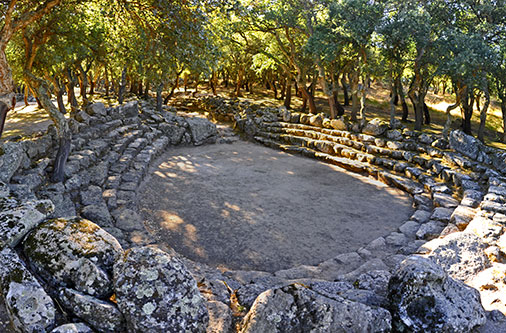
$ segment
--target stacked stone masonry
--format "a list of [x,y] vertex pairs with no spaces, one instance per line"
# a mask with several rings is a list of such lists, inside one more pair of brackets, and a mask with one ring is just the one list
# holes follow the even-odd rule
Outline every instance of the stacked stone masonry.
[[[1,296],[11,323],[9,328],[17,331],[64,332],[179,331],[240,332],[374,332],[405,331],[445,332],[491,331],[491,327],[506,327],[501,311],[506,313],[506,232],[506,203],[505,153],[484,146],[459,131],[452,132],[449,140],[404,129],[401,124],[392,128],[376,119],[361,128],[342,119],[329,120],[323,115],[309,115],[216,97],[205,97],[197,99],[177,99],[171,108],[157,113],[150,102],[131,102],[116,108],[105,108],[100,102],[77,114],[69,121],[74,134],[64,183],[47,183],[50,164],[56,153],[56,132],[51,127],[46,135],[23,141],[5,143],[0,153],[0,230],[0,256],[6,265],[0,267]],[[416,212],[397,231],[379,238],[355,252],[340,254],[315,266],[304,265],[272,273],[252,271],[221,271],[183,258],[172,250],[155,246],[136,208],[136,190],[146,176],[151,162],[169,146],[181,144],[230,143],[238,138],[203,118],[177,116],[175,110],[204,112],[212,121],[230,123],[244,137],[274,148],[315,158],[374,178],[410,193]],[[38,305],[27,308],[27,302]]]

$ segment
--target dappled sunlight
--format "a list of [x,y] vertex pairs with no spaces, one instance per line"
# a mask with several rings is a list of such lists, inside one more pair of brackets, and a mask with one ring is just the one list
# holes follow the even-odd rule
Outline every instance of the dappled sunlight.
[[175,213],[176,212],[170,211],[166,211],[160,210],[156,212],[157,217],[161,220],[160,227],[170,230],[175,231],[179,230],[184,223],[184,220]]
[[348,172],[336,166],[245,142],[239,142],[232,145],[215,145],[173,148],[161,158],[159,164],[150,171],[154,176],[139,189],[139,203],[150,230],[156,238],[190,259],[225,269],[249,269],[273,271],[303,264],[316,264],[338,254],[355,250],[376,238],[387,234],[394,230],[412,214],[411,198],[401,191],[369,178]]

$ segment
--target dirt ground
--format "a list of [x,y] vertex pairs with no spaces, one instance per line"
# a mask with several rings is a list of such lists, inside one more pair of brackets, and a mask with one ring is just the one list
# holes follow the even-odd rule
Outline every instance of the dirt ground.
[[349,173],[342,169],[307,158],[292,155],[251,143],[239,143],[175,148],[162,155],[150,170],[150,175],[139,190],[139,204],[149,230],[153,233],[158,241],[170,246],[190,259],[225,269],[263,270],[272,272],[302,264],[314,265],[339,254],[356,250],[378,237],[387,235],[407,220],[413,211],[410,197],[405,193],[368,178]]

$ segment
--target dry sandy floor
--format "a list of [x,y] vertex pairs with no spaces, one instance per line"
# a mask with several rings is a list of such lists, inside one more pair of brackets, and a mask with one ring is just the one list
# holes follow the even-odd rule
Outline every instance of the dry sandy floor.
[[342,169],[307,158],[292,155],[251,143],[240,142],[229,144],[175,148],[164,154],[150,170],[150,175],[139,190],[139,204],[148,227],[158,241],[166,244],[190,259],[221,268],[273,271],[289,268],[301,264],[314,265],[339,254],[356,250],[378,237],[387,235],[407,220],[412,213],[410,197],[403,192],[368,178],[349,173]]

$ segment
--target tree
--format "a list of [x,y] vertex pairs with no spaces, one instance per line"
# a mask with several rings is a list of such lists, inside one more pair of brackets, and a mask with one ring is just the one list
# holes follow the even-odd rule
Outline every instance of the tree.
[[5,53],[7,46],[12,37],[19,31],[25,28],[30,24],[41,18],[49,12],[62,1],[60,0],[33,1],[29,0],[10,0],[2,5],[2,28],[0,31],[0,102],[4,104],[0,104],[0,136],[1,138],[5,119],[8,109],[13,108],[15,104],[14,89],[14,82],[12,78],[12,72]]

